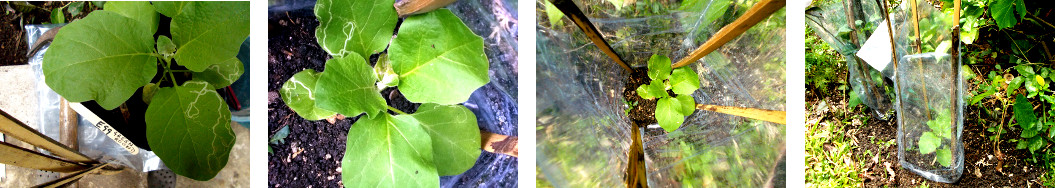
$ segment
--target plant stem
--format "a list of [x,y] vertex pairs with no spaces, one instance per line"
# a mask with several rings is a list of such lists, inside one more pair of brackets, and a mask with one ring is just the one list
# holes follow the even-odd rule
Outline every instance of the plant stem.
[[408,114],[395,108],[390,106],[386,106],[388,110],[391,110],[397,113],[403,115],[405,115]]

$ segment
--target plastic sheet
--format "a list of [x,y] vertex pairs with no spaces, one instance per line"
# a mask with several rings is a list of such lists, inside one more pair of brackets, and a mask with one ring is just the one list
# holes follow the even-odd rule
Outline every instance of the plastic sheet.
[[[536,34],[537,72],[536,114],[537,118],[536,163],[543,176],[556,187],[610,187],[625,186],[623,180],[628,161],[627,152],[631,144],[629,119],[625,113],[627,108],[622,95],[628,74],[605,55],[577,28],[567,19],[556,25],[549,24],[544,1],[535,1],[539,24]],[[783,151],[785,128],[781,125],[707,111],[696,110],[677,131],[666,133],[656,125],[649,125],[643,133],[646,172],[650,187],[676,187],[702,185],[724,187],[761,187],[771,175],[784,170],[778,166]],[[717,0],[688,1],[671,4],[639,1],[617,10],[607,1],[586,0],[577,3],[614,48],[631,66],[642,67],[653,53],[660,53],[679,60],[724,26],[743,14],[755,1],[740,2]],[[696,103],[778,110],[785,110],[784,13],[782,9],[750,29],[744,34],[688,67],[699,73],[702,87],[692,95]]]
[[[849,71],[848,80],[854,93],[858,95],[862,103],[869,107],[881,119],[887,119],[890,112],[894,110],[893,106],[894,88],[889,78],[892,71],[892,66],[882,67],[880,71],[870,66],[855,55],[868,38],[884,19],[879,6],[875,0],[841,0],[827,3],[821,7],[810,8],[806,12],[807,24],[814,30],[816,35],[831,46],[835,50],[844,56]],[[888,35],[888,33],[875,33],[879,34]]]
[[[100,130],[83,118],[80,118],[78,129],[78,139],[79,151],[86,156],[100,161],[118,164],[143,172],[159,169],[160,159],[151,152],[143,150],[137,155],[133,155],[107,136]],[[29,64],[34,68],[34,74],[37,79],[36,88],[39,104],[39,126],[35,128],[43,134],[54,139],[58,140],[60,132],[59,128],[59,104],[62,98],[46,85],[42,71],[43,55],[47,49],[47,45],[35,54],[29,58]],[[27,45],[32,45],[38,37],[48,30],[60,25],[25,25]]]
[[896,80],[898,90],[897,105],[898,119],[898,156],[901,166],[930,180],[949,183],[957,181],[960,177],[963,169],[964,155],[961,133],[963,129],[963,82],[960,69],[961,64],[958,49],[951,46],[960,40],[952,35],[953,22],[950,15],[945,15],[925,1],[919,1],[916,7],[919,18],[919,34],[912,22],[912,1],[903,1],[898,17],[907,20],[899,22],[895,36],[896,52],[899,56]]

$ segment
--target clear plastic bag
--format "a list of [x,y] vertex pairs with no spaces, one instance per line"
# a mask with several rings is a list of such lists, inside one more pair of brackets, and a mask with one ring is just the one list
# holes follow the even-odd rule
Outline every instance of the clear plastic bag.
[[[623,187],[631,139],[630,120],[625,113],[629,107],[622,95],[628,74],[586,38],[584,33],[566,19],[560,24],[552,25],[548,19],[544,1],[535,1],[539,25],[536,31],[537,90],[536,95],[536,163],[541,175],[556,187]],[[782,163],[785,128],[781,125],[707,111],[696,110],[677,131],[667,133],[656,125],[649,125],[642,134],[647,179],[651,187],[677,187],[693,185],[704,185],[724,187],[761,187],[771,175],[784,170],[775,166]],[[617,10],[609,1],[586,0],[578,3],[597,28],[630,66],[641,68],[652,54],[663,54],[673,59],[680,59],[707,40],[723,26],[734,20],[757,1],[741,2],[714,0],[675,2],[638,2],[629,6],[638,6],[636,13],[627,6]],[[785,97],[784,11],[780,10],[732,41],[687,67],[699,73],[701,87],[692,96],[697,103],[784,111]]]
[[806,11],[807,24],[813,29],[818,37],[827,43],[837,52],[844,56],[849,72],[848,80],[854,93],[858,95],[862,103],[869,107],[881,119],[887,119],[889,113],[893,111],[893,87],[889,79],[892,66],[882,67],[880,71],[870,66],[854,54],[858,51],[869,37],[873,34],[880,34],[887,35],[887,33],[873,33],[884,19],[879,6],[875,0],[844,0],[828,3],[822,7],[811,8]]
[[960,69],[961,64],[958,51],[952,44],[960,42],[952,33],[953,22],[950,15],[945,15],[925,1],[919,1],[916,7],[919,19],[919,34],[914,27],[911,1],[903,1],[898,17],[907,20],[898,22],[898,28],[895,34],[896,52],[900,58],[897,65],[896,86],[898,91],[897,100],[898,124],[898,156],[901,166],[930,180],[948,183],[958,181],[963,170],[964,154],[961,135],[963,128],[963,82]]

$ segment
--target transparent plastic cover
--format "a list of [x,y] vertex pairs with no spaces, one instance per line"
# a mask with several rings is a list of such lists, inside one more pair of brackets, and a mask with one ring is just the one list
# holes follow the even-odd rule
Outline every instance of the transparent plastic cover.
[[[568,18],[552,17],[557,9],[547,7],[547,1],[536,1],[538,26],[536,31],[537,69],[536,77],[537,153],[536,163],[545,179],[557,187],[604,187],[623,186],[630,144],[630,121],[625,111],[629,108],[622,95],[629,74],[600,51]],[[677,131],[667,133],[656,125],[648,125],[642,138],[649,186],[657,187],[701,185],[744,187],[759,187],[783,171],[778,165],[783,163],[785,126],[707,111],[696,110]],[[643,67],[652,54],[666,55],[674,60],[680,59],[703,43],[721,28],[740,16],[757,1],[691,0],[680,2],[664,2],[624,1],[614,4],[610,1],[582,0],[578,5],[627,63],[634,67]],[[746,32],[698,61],[688,66],[699,74],[702,87],[691,95],[698,104],[744,107],[785,111],[785,16],[782,8]]]

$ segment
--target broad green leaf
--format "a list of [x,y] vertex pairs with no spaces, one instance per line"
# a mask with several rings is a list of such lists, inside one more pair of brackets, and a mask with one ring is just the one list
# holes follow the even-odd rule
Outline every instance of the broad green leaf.
[[155,95],[145,114],[147,141],[154,153],[175,173],[195,180],[202,181],[210,180],[222,169],[226,166],[230,151],[235,142],[235,135],[231,127],[231,114],[226,103],[215,90],[209,89],[207,83],[198,81],[188,81],[181,86],[161,88]]
[[994,94],[996,90],[992,88],[991,89],[991,85],[989,90],[988,88],[984,93],[976,95],[971,99],[969,104],[972,105],[976,104],[986,97],[990,96]]
[[952,159],[951,150],[947,148],[945,149],[937,150],[936,156],[936,160],[943,166],[948,167],[952,164]]
[[654,80],[649,84],[642,85],[636,90],[641,97],[645,99],[653,99],[658,98],[665,97],[669,96],[665,89],[663,87],[663,82],[656,80]]
[[409,116],[403,115],[393,117],[387,114],[382,114],[378,116],[361,118],[353,124],[348,133],[345,154],[341,162],[342,170],[342,178],[345,187],[439,187],[439,180],[433,154],[434,154],[429,134],[420,126],[418,121]]
[[682,107],[678,100],[674,98],[670,97],[660,98],[657,102],[657,106],[655,112],[655,117],[658,123],[662,128],[668,132],[672,132],[679,128],[684,121],[684,116],[680,111]]
[[919,148],[921,154],[928,154],[934,152],[936,148],[938,148],[941,144],[941,138],[937,136],[931,132],[924,132],[920,137],[918,143]]
[[1031,152],[1035,152],[1045,147],[1047,144],[1046,140],[1042,137],[1035,137],[1028,139],[1028,147]]
[[314,12],[319,21],[319,25],[315,32],[320,47],[333,56],[343,56],[352,52],[368,57],[373,54],[382,52],[389,44],[398,19],[393,0],[320,0],[315,5]]
[[1033,106],[1023,95],[1019,94],[1016,97],[1015,103],[1013,106],[1013,110],[1014,116],[1019,126],[1024,130],[1032,130],[1037,118],[1033,112]]
[[848,109],[852,109],[861,104],[862,104],[862,102],[857,92],[848,92],[850,93],[849,97],[849,101],[847,107]]
[[698,89],[700,88],[700,81],[698,75],[691,69],[687,67],[681,67],[683,68],[674,69],[672,74],[670,78],[672,89],[675,94],[684,95],[690,95]]
[[170,56],[174,55],[176,48],[175,44],[173,43],[169,37],[162,35],[158,37],[156,44],[156,49],[159,54],[166,56]]
[[374,117],[383,112],[387,106],[385,99],[380,95],[379,91],[374,85],[377,79],[371,68],[362,57],[353,52],[345,56],[328,60],[325,65],[325,70],[320,76],[315,86],[316,98],[316,107],[342,114],[346,116],[353,117],[365,112],[369,116]]
[[307,120],[320,120],[335,115],[335,112],[316,107],[316,93],[315,95],[316,84],[319,78],[322,73],[317,72],[312,69],[306,69],[296,74],[284,83],[279,91],[282,101],[301,117]]
[[393,67],[399,77],[399,89],[410,102],[420,103],[456,104],[466,101],[472,92],[489,82],[488,71],[489,64],[484,52],[482,38],[476,35],[456,16],[448,9],[439,9],[424,14],[414,15],[406,18],[400,27],[399,34],[393,41],[388,53]]
[[150,33],[152,34],[156,32],[159,20],[158,14],[150,3],[145,1],[112,1],[114,2],[104,4],[104,10],[111,11],[136,20],[150,28]]
[[67,25],[60,30],[44,56],[43,71],[47,85],[56,92],[71,102],[80,102],[95,100],[103,108],[111,110],[128,100],[138,88],[150,82],[157,72],[157,59],[154,55],[154,39],[150,28],[133,19],[108,11],[94,11],[84,18]]
[[[191,1],[156,1],[151,3],[157,12],[166,16],[171,17],[175,17],[182,13],[184,7],[192,3]],[[108,4],[110,3],[105,3]]]
[[991,14],[993,18],[1001,29],[1008,28],[1014,26],[1017,22],[1017,18],[1014,14],[1013,3],[1016,1],[1010,0],[998,0],[990,4],[990,8]]
[[671,64],[671,60],[665,56],[661,55],[657,55],[653,54],[648,61],[648,76],[654,81],[659,80],[661,81],[670,78],[672,66]]
[[54,8],[51,12],[51,23],[59,24],[60,23],[65,23],[65,15],[64,17],[63,11],[61,7],[57,8]]
[[679,95],[679,96],[675,98],[681,106],[680,110],[679,108],[679,113],[683,115],[684,116],[688,116],[692,114],[695,110],[696,104],[692,96],[690,95]]
[[71,14],[70,15],[75,17],[81,13],[83,6],[85,2],[81,1],[79,2],[74,2],[67,5],[67,12]]
[[217,64],[211,65],[201,72],[194,72],[192,77],[196,80],[200,80],[208,82],[210,84],[210,88],[214,89],[218,89],[226,87],[238,80],[243,73],[243,65],[241,61],[234,56],[233,56],[228,59]]
[[459,105],[440,105],[432,103],[426,103],[421,105],[416,113],[412,115],[430,135],[437,170],[440,176],[445,176],[461,174],[472,167],[481,153],[481,141],[480,130],[477,124],[476,116],[466,107]]
[[174,57],[177,63],[195,72],[201,72],[213,65],[226,61],[236,56],[242,43],[249,35],[249,1],[228,1],[224,2],[218,1],[208,2],[200,1],[184,2],[178,11],[166,15],[172,17],[170,26],[173,42],[178,46]]

